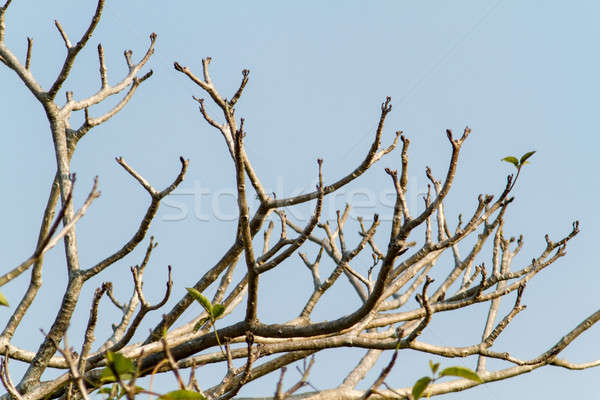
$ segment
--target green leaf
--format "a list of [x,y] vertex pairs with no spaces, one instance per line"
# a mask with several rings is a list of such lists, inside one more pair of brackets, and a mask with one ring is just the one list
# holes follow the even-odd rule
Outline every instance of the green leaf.
[[209,315],[213,315],[213,307],[211,303],[202,293],[197,290],[193,288],[186,288],[188,292],[192,297],[199,302]]
[[8,307],[9,305],[8,301],[2,293],[0,293],[0,306],[4,306]]
[[[101,377],[100,378],[101,382],[114,382],[118,381],[118,378],[114,375],[112,371],[109,367],[105,367],[102,371]],[[123,373],[118,375],[122,378],[122,380],[126,381],[130,380],[133,376],[133,374],[129,373]]]
[[204,317],[196,323],[193,329],[194,333],[195,332],[201,328],[209,319],[210,321],[210,317]]
[[446,368],[440,372],[440,377],[445,376],[452,376],[465,378],[479,383],[483,382],[476,372],[473,371],[465,367],[455,366]]
[[177,391],[172,391],[163,395],[159,397],[159,399],[166,400],[206,400],[206,398],[200,393],[192,391],[184,390],[175,390]]
[[516,157],[512,156],[509,156],[504,158],[500,161],[505,161],[510,163],[514,165],[514,166],[518,168],[519,166],[519,161]]
[[114,375],[113,370],[114,369],[118,375],[122,379],[127,380],[131,378],[136,371],[135,365],[132,360],[126,357],[119,353],[108,351],[106,355],[106,358],[108,362],[113,368],[112,370],[109,365],[103,369],[101,376],[101,381],[117,381],[118,377]]
[[136,369],[132,360],[126,357],[119,353],[114,353],[112,364],[113,364],[114,368],[119,374],[128,373],[135,373]]
[[113,382],[118,380],[114,375],[112,371],[109,367],[105,367],[102,371],[100,379],[101,382]]
[[420,399],[423,393],[429,384],[432,380],[430,377],[425,376],[425,377],[420,378],[414,385],[412,389],[412,394],[413,400],[417,400]]
[[433,363],[430,359],[429,364],[429,365],[433,375],[434,373],[434,376],[439,368],[440,364],[441,363]]
[[525,162],[537,151],[531,151],[526,153],[521,157],[520,162],[521,165],[525,164]]
[[215,304],[213,307],[213,315],[212,313],[213,320],[217,320],[224,312],[226,308],[224,305],[220,304]]

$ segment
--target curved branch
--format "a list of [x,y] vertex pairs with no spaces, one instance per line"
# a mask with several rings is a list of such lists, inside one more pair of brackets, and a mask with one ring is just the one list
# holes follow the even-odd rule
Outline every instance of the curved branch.
[[155,189],[140,175],[130,167],[126,163],[122,158],[117,158],[117,162],[123,166],[148,192],[151,196],[152,200],[142,220],[138,229],[131,239],[120,249],[95,265],[81,272],[84,281],[89,279],[124,257],[128,254],[143,240],[158,209],[161,200],[170,193],[183,181],[188,165],[188,161],[180,157],[181,169],[178,175],[170,186],[159,192]]
[[[391,145],[384,149],[378,151],[380,146],[384,123],[387,116],[391,110],[391,98],[387,97],[385,102],[382,103],[379,121],[374,140],[365,158],[359,166],[355,168],[352,172],[337,181],[331,185],[325,186],[323,190],[325,195],[329,194],[339,189],[345,185],[351,182],[360,176],[375,163],[385,155],[392,151],[395,147],[402,132],[398,131]],[[285,207],[306,202],[317,198],[319,194],[317,190],[312,192],[288,198],[274,200],[270,202],[270,206],[276,208]]]

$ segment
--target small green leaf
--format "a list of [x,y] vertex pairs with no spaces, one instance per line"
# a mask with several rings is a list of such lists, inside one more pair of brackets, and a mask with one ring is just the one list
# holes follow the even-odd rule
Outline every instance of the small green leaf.
[[119,374],[126,373],[134,373],[136,370],[133,361],[119,353],[115,353],[113,363],[115,369]]
[[433,375],[434,373],[434,376],[439,368],[440,364],[441,363],[433,363],[430,359],[429,364],[429,365]]
[[0,306],[4,306],[8,307],[9,305],[8,301],[2,293],[0,293]]
[[105,367],[102,371],[100,379],[101,382],[113,382],[118,380],[114,375],[112,371],[109,367]]
[[220,304],[215,304],[213,307],[213,315],[212,313],[213,320],[217,320],[224,312],[226,308],[224,305]]
[[195,332],[201,328],[209,319],[210,321],[210,317],[204,317],[196,323],[193,329],[194,333]]
[[466,367],[455,366],[446,368],[440,372],[440,377],[445,376],[452,376],[465,378],[480,383],[484,381],[479,377],[477,373]]
[[209,315],[212,315],[213,313],[212,309],[213,307],[211,303],[202,293],[197,290],[193,288],[186,288],[188,292],[192,297],[199,302]]
[[177,391],[172,391],[163,395],[159,397],[159,399],[166,400],[206,400],[206,398],[200,393],[192,391],[184,390],[175,390]]
[[420,378],[414,385],[412,389],[412,394],[413,400],[417,400],[420,399],[423,393],[431,381],[432,379],[429,377],[425,376],[425,377]]
[[519,161],[516,157],[512,156],[509,156],[504,158],[500,161],[505,161],[510,163],[514,165],[514,166],[518,168],[519,166]]
[[521,157],[520,162],[521,165],[525,164],[525,162],[537,151],[531,151],[526,153]]
[[[118,378],[114,376],[114,375],[110,369],[111,368],[105,367],[102,372],[100,380],[102,381],[100,382],[114,382],[118,381]],[[134,376],[130,373],[121,373],[123,374],[119,374],[120,378],[124,381],[129,381]]]
[[[132,360],[126,357],[119,353],[108,351],[106,355],[106,359],[120,377],[125,380],[130,379],[136,371],[135,365]],[[112,369],[108,366],[103,369],[101,376],[101,381],[116,381],[119,379],[114,374]]]

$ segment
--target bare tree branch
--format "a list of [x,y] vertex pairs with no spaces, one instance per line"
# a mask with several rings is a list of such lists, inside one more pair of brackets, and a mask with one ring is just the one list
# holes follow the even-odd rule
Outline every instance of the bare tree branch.
[[[392,108],[390,96],[380,106],[375,134],[363,160],[351,171],[326,187],[323,177],[323,160],[318,160],[318,185],[314,191],[286,198],[266,191],[246,152],[244,118],[237,117],[235,108],[248,85],[249,71],[244,68],[241,81],[230,100],[219,93],[209,71],[211,57],[202,59],[202,73],[197,75],[175,61],[174,68],[193,82],[216,107],[216,115],[202,98],[193,96],[205,121],[220,132],[234,164],[238,207],[237,232],[222,257],[207,267],[201,259],[194,288],[204,295],[186,293],[161,317],[148,322],[145,317],[166,305],[174,289],[169,265],[165,292],[152,304],[143,289],[145,269],[156,244],[151,237],[142,262],[132,268],[132,293],[120,301],[108,282],[94,292],[79,356],[69,347],[66,335],[87,281],[130,254],[144,239],[163,199],[182,183],[189,163],[181,157],[181,169],[169,186],[160,191],[119,156],[116,160],[150,195],[150,203],[133,236],[116,251],[89,268],[81,270],[75,226],[98,193],[95,185],[80,211],[73,208],[71,162],[80,138],[121,111],[152,72],[141,74],[153,53],[157,35],[153,34],[142,58],[135,58],[131,50],[123,51],[128,73],[111,86],[103,46],[97,46],[99,89],[88,98],[78,99],[74,91],[65,91],[66,103],[60,108],[54,100],[67,80],[79,53],[88,43],[102,15],[105,0],[98,0],[91,20],[77,43],[71,41],[66,28],[54,21],[67,51],[59,73],[47,92],[38,83],[30,71],[34,41],[29,37],[23,65],[5,43],[5,15],[11,1],[6,0],[0,8],[0,61],[13,71],[42,105],[49,123],[57,169],[32,257],[0,277],[0,287],[32,267],[29,284],[0,336],[0,350],[6,354],[0,365],[0,378],[7,391],[0,399],[87,399],[91,390],[106,384],[106,373],[111,370],[121,394],[132,400],[140,393],[136,387],[136,378],[171,371],[181,391],[196,391],[211,400],[228,400],[237,396],[246,384],[263,376],[282,371],[273,398],[328,400],[335,399],[411,398],[410,387],[394,388],[385,382],[402,349],[449,358],[478,357],[477,370],[483,383],[506,379],[549,365],[569,369],[584,369],[600,366],[600,360],[579,363],[557,358],[567,346],[600,320],[600,311],[593,312],[551,346],[530,359],[494,348],[499,336],[525,307],[521,302],[525,287],[533,278],[565,255],[567,246],[580,230],[575,221],[570,232],[555,240],[545,235],[545,245],[529,263],[513,265],[524,244],[522,237],[505,236],[505,220],[519,174],[507,176],[496,196],[479,194],[468,217],[460,216],[457,228],[449,228],[445,202],[454,183],[463,145],[471,132],[468,126],[458,139],[447,129],[450,151],[446,175],[439,181],[429,167],[424,168],[429,183],[423,206],[411,211],[408,204],[409,140],[399,130],[389,147],[382,146],[384,126]],[[352,232],[348,221],[352,204],[336,212],[335,222],[321,220],[326,196],[355,180],[396,147],[400,139],[402,144],[398,170],[386,168],[396,195],[389,235],[377,213],[370,224],[358,217],[357,232]],[[62,239],[65,243],[66,287],[49,329],[34,352],[10,343],[41,287],[43,256]],[[308,268],[300,267],[310,285],[297,310],[291,310],[285,317],[267,324],[258,318],[261,298],[269,295],[261,286],[265,274],[288,263],[297,266],[300,261]],[[489,309],[480,339],[463,346],[441,345],[419,340],[440,311],[471,310],[483,302]],[[367,350],[338,386],[312,392],[298,392],[310,384],[309,375],[318,351],[352,347]],[[119,312],[112,335],[93,351],[96,326],[101,319],[100,300],[105,293]],[[355,290],[354,308],[317,320],[317,307],[326,307],[327,294],[336,290]],[[195,368],[218,363],[226,368],[223,378],[203,392],[194,376]],[[425,394],[429,396],[468,389],[480,383],[459,379],[429,385]],[[137,371],[129,381],[107,359],[110,350],[130,359]],[[373,369],[385,350],[394,354],[369,388],[357,390],[358,385]],[[285,207],[304,206],[315,200],[310,219],[302,225],[287,218]],[[304,358],[299,380],[285,391],[283,378],[287,367]],[[16,386],[7,371],[8,358],[26,362],[27,369]],[[90,108],[119,93],[120,99],[96,115]],[[446,255],[452,259],[435,286],[429,275],[434,268],[445,268]],[[134,342],[144,321],[154,326],[143,342]],[[513,307],[499,319],[500,301],[515,296]],[[83,111],[84,121],[77,129],[71,128],[71,116],[75,111]],[[509,364],[500,369],[487,371],[487,358]],[[61,375],[42,381],[48,367],[63,370]],[[186,312],[196,298],[203,308],[190,316]],[[182,369],[192,368],[188,384],[183,380]],[[491,261],[480,259],[485,249],[491,249]],[[278,215],[281,225],[276,228],[269,215]],[[236,270],[243,255],[246,268]],[[351,288],[343,286],[342,274],[347,278]],[[257,208],[248,200],[256,194]],[[161,397],[159,393],[144,389],[145,393]],[[225,340],[224,352],[219,337]]]
[[134,170],[121,158],[117,158],[117,162],[139,182],[146,190],[151,195],[152,201],[145,214],[138,229],[131,239],[119,250],[98,263],[94,266],[82,272],[83,279],[87,280],[96,275],[128,254],[143,240],[152,220],[156,214],[161,200],[170,193],[183,181],[188,165],[188,161],[180,157],[181,169],[178,175],[172,183],[166,188],[160,192],[155,189],[140,175]]
[[[59,233],[53,236],[57,228],[63,217],[66,205],[62,208],[52,227],[50,229],[46,237],[30,257],[19,265],[0,277],[0,286],[4,285],[12,280],[28,269],[31,265],[42,257],[45,253],[56,245],[75,225],[85,214],[87,210],[93,201],[100,196],[100,192],[97,191],[98,181],[96,178],[92,189],[83,205],[76,213],[73,219],[60,230]],[[65,204],[70,203],[72,191],[70,193]]]
[[104,0],[99,0],[95,12],[87,29],[75,46],[73,46],[69,40],[67,35],[59,23],[55,21],[56,26],[60,33],[65,43],[67,50],[67,55],[60,72],[47,94],[49,99],[53,100],[67,78],[78,54],[87,43],[100,20],[104,5]]

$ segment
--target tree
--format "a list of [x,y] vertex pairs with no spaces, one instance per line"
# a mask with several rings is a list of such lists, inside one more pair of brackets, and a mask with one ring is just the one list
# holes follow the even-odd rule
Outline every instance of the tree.
[[[89,98],[76,101],[74,93],[65,92],[66,102],[62,107],[55,103],[80,51],[86,46],[101,18],[104,2],[100,0],[89,27],[75,45],[57,21],[56,26],[68,51],[58,76],[46,91],[30,72],[33,41],[29,40],[24,64],[4,45],[4,20],[10,1],[0,9],[0,60],[17,75],[43,107],[52,133],[57,170],[32,256],[0,277],[3,286],[27,271],[32,277],[21,298],[6,300],[17,305],[0,336],[5,357],[1,376],[10,396],[31,399],[62,396],[65,392],[80,396],[116,381],[126,389],[128,377],[174,371],[182,389],[200,391],[208,398],[229,398],[235,396],[244,384],[270,373],[274,373],[299,360],[310,358],[297,385],[287,390],[277,385],[276,398],[290,397],[309,382],[313,356],[321,350],[345,347],[363,347],[366,353],[339,386],[320,392],[313,397],[365,398],[371,394],[405,398],[411,391],[410,382],[393,383],[391,388],[382,389],[397,353],[367,391],[354,389],[385,351],[410,349],[446,357],[478,356],[477,373],[482,383],[506,379],[549,364],[574,369],[596,366],[598,362],[577,365],[558,358],[559,352],[600,319],[600,312],[592,313],[545,352],[527,361],[490,348],[514,317],[525,308],[520,302],[529,279],[564,255],[567,242],[579,232],[576,222],[569,234],[554,241],[546,237],[547,246],[528,265],[511,271],[511,260],[521,250],[522,240],[503,237],[504,216],[512,201],[511,192],[530,153],[519,159],[506,158],[519,169],[515,176],[510,175],[497,196],[479,196],[473,215],[451,230],[444,211],[444,201],[452,186],[461,150],[471,131],[467,128],[459,138],[447,131],[452,154],[445,179],[439,180],[427,169],[430,188],[419,211],[410,210],[406,201],[409,140],[398,131],[390,146],[383,147],[384,123],[392,108],[388,97],[381,106],[375,137],[362,163],[344,177],[328,182],[324,161],[318,160],[315,172],[319,183],[313,192],[283,199],[266,192],[244,148],[244,119],[238,119],[234,109],[248,81],[249,72],[244,69],[240,86],[229,100],[220,95],[209,76],[210,57],[203,60],[202,78],[177,62],[173,66],[206,93],[222,116],[211,113],[201,98],[196,99],[205,120],[222,134],[237,174],[238,228],[232,246],[215,265],[189,285],[188,293],[174,292],[181,299],[154,322],[153,332],[139,343],[131,342],[142,321],[153,318],[151,312],[163,307],[173,291],[170,273],[162,301],[151,305],[144,295],[141,281],[156,243],[150,238],[143,261],[131,270],[135,292],[126,305],[118,303],[108,282],[95,291],[81,350],[78,355],[69,348],[66,334],[77,304],[85,294],[84,284],[121,260],[143,242],[161,201],[183,181],[188,163],[181,157],[181,170],[164,190],[157,190],[121,157],[116,161],[150,194],[150,206],[131,239],[115,252],[90,267],[80,267],[75,225],[99,195],[96,182],[84,204],[76,211],[73,200],[74,180],[70,164],[80,139],[123,109],[141,83],[153,73],[140,74],[153,52],[156,35],[152,34],[146,54],[136,63],[131,52],[124,52],[129,73],[116,85],[109,85],[102,45],[98,46],[101,90]],[[401,171],[386,169],[396,194],[393,220],[385,226],[378,217],[358,221],[359,237],[352,242],[347,224],[350,207],[339,211],[334,225],[321,221],[325,197],[357,179],[401,142]],[[63,239],[68,283],[54,321],[35,353],[9,343],[40,289],[44,254]],[[295,263],[294,253],[298,253],[314,283],[300,314],[292,310],[287,323],[267,324],[256,318],[262,293],[259,284],[263,275],[285,263]],[[479,305],[490,304],[481,341],[466,347],[437,346],[418,340],[436,313]],[[314,308],[340,279],[347,279],[362,303],[354,311],[330,321],[311,321]],[[93,343],[96,321],[104,296],[124,312],[112,335],[102,345]],[[179,369],[199,370],[207,363],[224,363],[225,378],[215,377],[214,387],[188,387],[181,377]],[[429,384],[425,393],[432,395],[465,389],[480,383],[472,378]],[[446,278],[436,284],[428,275],[443,255],[450,252],[455,261]],[[287,217],[283,209],[309,203],[313,206],[312,217],[302,226]],[[16,384],[11,383],[7,359],[28,362],[28,369]],[[104,114],[93,118],[94,106],[128,89],[121,101]],[[492,265],[474,265],[487,240],[491,241]],[[501,320],[497,314],[502,297],[514,297],[514,306]],[[488,372],[485,362],[489,358],[507,361],[513,366]],[[71,128],[71,117],[75,111],[84,111],[84,122],[78,129]],[[65,370],[59,378],[43,380],[43,375],[49,367]],[[319,266],[324,255],[334,267],[322,278]],[[191,320],[183,320],[183,312],[194,307],[202,314]],[[469,237],[475,240],[462,257],[458,246],[466,244]],[[203,295],[210,285],[218,287],[211,301]],[[232,285],[235,270],[247,271],[242,279]],[[255,192],[260,205],[252,210],[248,201]],[[314,257],[299,252],[300,247],[312,248]],[[231,314],[238,308],[244,311],[239,321]],[[236,369],[233,359],[244,361]],[[135,388],[125,394],[134,397]],[[416,294],[416,304],[408,302]]]

